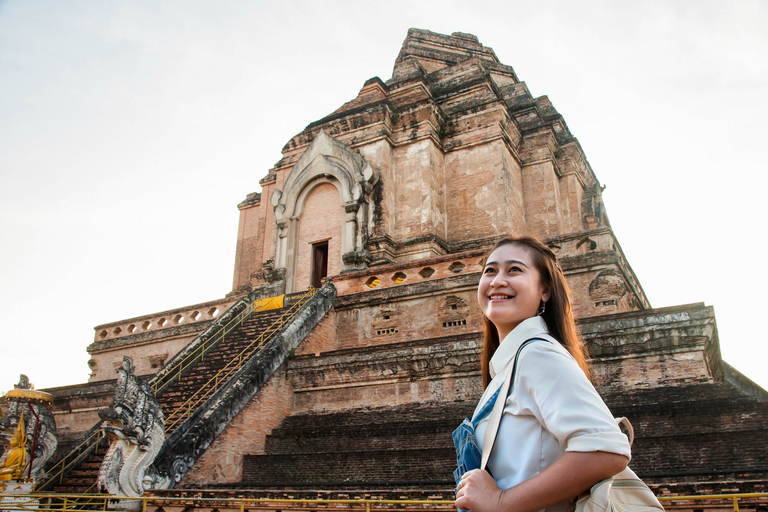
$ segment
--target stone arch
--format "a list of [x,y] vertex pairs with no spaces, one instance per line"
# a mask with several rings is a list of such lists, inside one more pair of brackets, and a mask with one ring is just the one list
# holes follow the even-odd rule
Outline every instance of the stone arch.
[[294,247],[295,257],[287,259],[294,265],[289,275],[293,276],[293,290],[304,290],[311,284],[314,246],[318,244],[325,245],[327,253],[327,271],[325,275],[336,275],[342,270],[341,248],[345,245],[343,224],[344,216],[343,204],[340,204],[340,194],[338,180],[322,177],[312,181],[302,190],[297,200],[295,215],[298,220],[296,233],[297,241]]
[[286,289],[288,293],[296,291],[297,262],[300,252],[299,242],[300,224],[303,210],[313,190],[324,183],[331,184],[338,190],[340,207],[342,217],[340,238],[340,272],[365,269],[370,259],[367,249],[368,232],[374,218],[373,188],[379,178],[378,172],[359,154],[321,130],[288,174],[282,190],[276,188],[271,197],[277,230],[276,267],[285,269]]

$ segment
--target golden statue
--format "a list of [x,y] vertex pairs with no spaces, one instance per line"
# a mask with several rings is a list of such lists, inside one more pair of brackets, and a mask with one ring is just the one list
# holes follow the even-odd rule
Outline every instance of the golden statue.
[[22,411],[15,433],[11,439],[10,443],[11,449],[3,464],[0,467],[0,481],[15,480],[23,480],[22,476],[26,465],[26,439],[24,422]]

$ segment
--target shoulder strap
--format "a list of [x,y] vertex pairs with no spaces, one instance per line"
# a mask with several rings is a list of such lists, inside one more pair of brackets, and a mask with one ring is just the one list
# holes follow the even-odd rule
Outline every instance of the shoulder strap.
[[501,386],[498,396],[490,415],[489,422],[484,438],[481,464],[480,469],[485,469],[493,447],[505,404],[510,391],[511,385],[515,377],[518,359],[523,348],[530,343],[537,340],[545,341],[543,338],[531,338],[522,343],[515,356],[514,362],[511,370],[507,375]]

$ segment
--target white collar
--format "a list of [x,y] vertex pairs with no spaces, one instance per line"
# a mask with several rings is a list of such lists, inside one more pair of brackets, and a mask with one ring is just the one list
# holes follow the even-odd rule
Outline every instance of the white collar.
[[525,320],[516,326],[502,341],[491,359],[489,369],[492,379],[498,373],[504,369],[514,357],[521,344],[527,340],[536,337],[549,334],[546,324],[542,317],[538,316],[534,316]]

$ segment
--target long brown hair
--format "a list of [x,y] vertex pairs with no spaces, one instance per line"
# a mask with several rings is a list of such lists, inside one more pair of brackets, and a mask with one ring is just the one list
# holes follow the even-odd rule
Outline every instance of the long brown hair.
[[[561,343],[575,359],[590,380],[591,374],[588,362],[588,352],[576,327],[571,307],[568,285],[553,251],[536,238],[529,236],[503,238],[491,249],[486,258],[496,249],[505,245],[517,245],[527,248],[535,266],[539,272],[542,285],[550,291],[551,296],[547,302],[545,311],[542,315],[550,334]],[[483,314],[484,330],[481,358],[482,387],[487,387],[491,379],[490,372],[490,360],[500,344],[498,333],[492,322]]]

